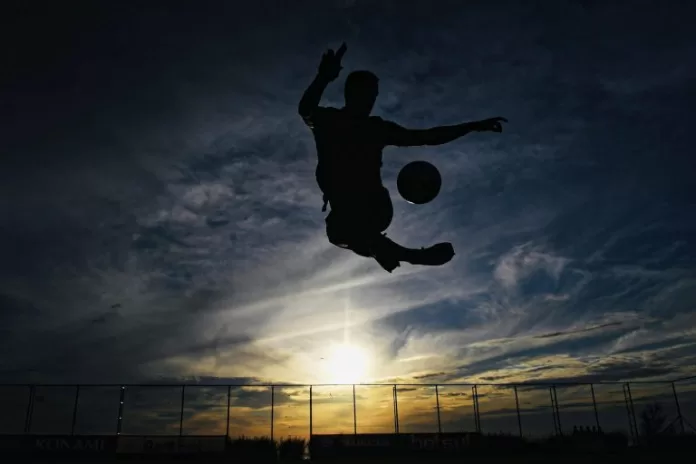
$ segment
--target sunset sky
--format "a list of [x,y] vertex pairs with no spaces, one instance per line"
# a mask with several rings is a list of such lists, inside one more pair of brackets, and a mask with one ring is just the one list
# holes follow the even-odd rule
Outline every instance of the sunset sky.
[[[661,2],[537,1],[436,1],[426,8],[423,2],[396,0],[262,1],[250,2],[127,2],[8,6],[12,21],[3,30],[5,81],[0,94],[2,104],[0,194],[0,382],[91,383],[208,381],[226,383],[407,383],[649,380],[678,378],[696,374],[696,219],[692,137],[696,99],[696,35],[686,18],[696,13],[692,2]],[[325,237],[321,196],[314,182],[315,154],[312,136],[297,114],[297,102],[315,73],[322,52],[347,42],[343,75],[325,92],[324,105],[341,106],[344,75],[354,69],[370,69],[380,77],[381,93],[374,113],[408,127],[421,128],[504,115],[509,121],[502,134],[474,134],[444,146],[385,150],[383,175],[396,207],[389,236],[414,248],[451,240],[458,254],[442,268],[403,266],[389,275],[374,262],[329,245]],[[441,194],[426,206],[409,205],[397,195],[394,178],[403,164],[420,158],[433,162],[444,176]]]

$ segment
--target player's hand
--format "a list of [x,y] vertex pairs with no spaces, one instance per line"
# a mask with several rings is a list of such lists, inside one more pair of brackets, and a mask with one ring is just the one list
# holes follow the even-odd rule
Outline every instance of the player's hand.
[[343,43],[338,50],[334,53],[333,49],[329,49],[322,57],[319,67],[318,74],[320,77],[328,82],[335,80],[338,76],[342,68],[341,64],[341,60],[346,51],[347,48],[345,43]]
[[474,125],[474,130],[479,131],[483,131],[502,132],[502,122],[508,122],[506,118],[500,117],[496,117],[478,121]]

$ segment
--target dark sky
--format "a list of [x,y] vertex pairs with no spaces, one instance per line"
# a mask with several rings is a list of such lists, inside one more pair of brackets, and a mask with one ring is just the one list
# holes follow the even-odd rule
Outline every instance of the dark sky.
[[[0,380],[7,382],[108,382],[199,377],[309,382],[325,380],[334,367],[325,365],[327,346],[341,340],[366,352],[370,362],[363,378],[509,381],[562,378],[604,380],[684,376],[695,373],[696,231],[693,136],[696,119],[696,39],[694,2],[506,1],[302,1],[198,2],[3,2],[0,152]],[[502,134],[474,134],[442,147],[385,150],[384,180],[395,201],[396,215],[389,235],[411,247],[452,240],[458,255],[442,269],[403,267],[389,275],[372,262],[331,246],[325,239],[320,193],[314,183],[315,156],[312,136],[295,111],[300,97],[313,76],[323,51],[347,41],[344,74],[326,91],[324,104],[340,106],[343,78],[352,69],[371,69],[381,77],[381,95],[374,113],[406,126],[420,128],[505,115],[510,121]],[[424,206],[409,205],[397,196],[394,178],[404,163],[427,158],[444,174],[439,198]]]

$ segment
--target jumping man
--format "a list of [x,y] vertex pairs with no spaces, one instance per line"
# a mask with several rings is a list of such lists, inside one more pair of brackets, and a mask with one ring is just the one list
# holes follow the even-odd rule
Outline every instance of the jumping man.
[[417,249],[406,248],[387,238],[385,232],[393,219],[393,208],[389,192],[381,183],[382,149],[387,146],[428,146],[446,144],[474,131],[486,131],[501,132],[505,118],[498,117],[479,121],[419,130],[409,129],[376,116],[370,116],[378,94],[378,77],[369,71],[355,71],[348,75],[344,89],[345,105],[341,109],[319,106],[323,92],[328,84],[337,78],[342,68],[341,61],[347,47],[344,43],[336,52],[330,49],[323,55],[316,77],[305,92],[299,104],[298,112],[313,133],[318,157],[316,176],[317,182],[324,195],[324,211],[328,202],[331,209],[325,220],[328,240],[333,244],[362,256],[374,258],[386,271],[391,272],[403,262],[418,265],[443,265],[452,259],[454,252],[451,243],[439,243],[427,248]]

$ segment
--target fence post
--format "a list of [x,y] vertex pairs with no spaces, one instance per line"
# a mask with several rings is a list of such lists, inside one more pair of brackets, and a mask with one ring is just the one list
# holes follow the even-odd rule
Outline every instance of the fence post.
[[71,428],[71,435],[75,434],[76,423],[78,410],[78,406],[80,390],[80,385],[76,385],[76,390],[73,410]]
[[356,400],[356,388],[354,383],[352,386],[352,391],[353,411],[353,419],[354,431],[354,435],[357,435],[357,421]]
[[623,385],[623,389],[624,397],[627,413],[631,435],[634,444],[638,444],[638,433],[637,424],[635,416],[635,412],[632,400],[632,397],[630,389],[630,385],[627,381]]
[[181,392],[180,416],[180,425],[179,436],[182,436],[183,434],[184,411],[185,393],[185,386],[187,385],[182,385]]
[[674,382],[671,382],[672,389],[676,407],[677,411],[678,417],[680,424],[681,433],[684,434],[685,432],[684,420],[682,414],[678,397],[676,389],[675,384]]
[[639,439],[639,432],[638,427],[635,410],[634,404],[632,398],[632,394],[630,384],[628,381],[627,385],[628,397],[629,399],[631,412],[633,420],[633,424],[636,438],[637,442]]
[[271,426],[270,424],[271,430],[271,440],[274,440],[274,405],[275,387],[273,384],[271,387]]
[[477,385],[472,386],[472,394],[474,410],[475,429],[477,433],[481,433],[480,413],[479,408],[478,396]]
[[560,417],[560,408],[557,397],[557,391],[556,384],[552,386],[553,403],[555,418],[557,424],[558,430],[558,435],[563,435],[561,422]]
[[442,434],[441,421],[440,403],[439,400],[439,390],[438,385],[435,385],[436,404],[437,414],[438,434]]
[[313,397],[312,399],[313,392],[312,387],[310,384],[309,391],[309,423],[310,441],[310,443],[312,438],[313,432]]
[[551,404],[552,412],[552,417],[554,430],[554,434],[558,435],[559,434],[558,429],[558,425],[556,420],[555,409],[555,405],[553,396],[553,392],[551,387],[549,387],[550,400]]
[[394,418],[394,429],[396,434],[400,434],[399,424],[398,401],[397,385],[393,385],[393,396]]
[[227,400],[226,421],[226,440],[229,440],[230,418],[231,396],[231,385],[228,385],[227,394]]
[[122,423],[124,407],[125,393],[126,386],[120,386],[119,405],[118,413],[117,428],[117,436],[121,434],[122,430]]
[[601,431],[601,427],[598,414],[598,410],[596,400],[594,388],[593,384],[591,382],[590,386],[593,405],[593,408],[596,424],[598,431]]
[[519,436],[522,437],[523,435],[523,431],[522,427],[520,410],[517,385],[514,386],[514,391],[516,407],[517,420],[518,422]]
[[33,414],[33,410],[35,395],[35,386],[30,384],[29,391],[29,399],[25,419],[24,433],[29,434],[31,429],[31,425]]

